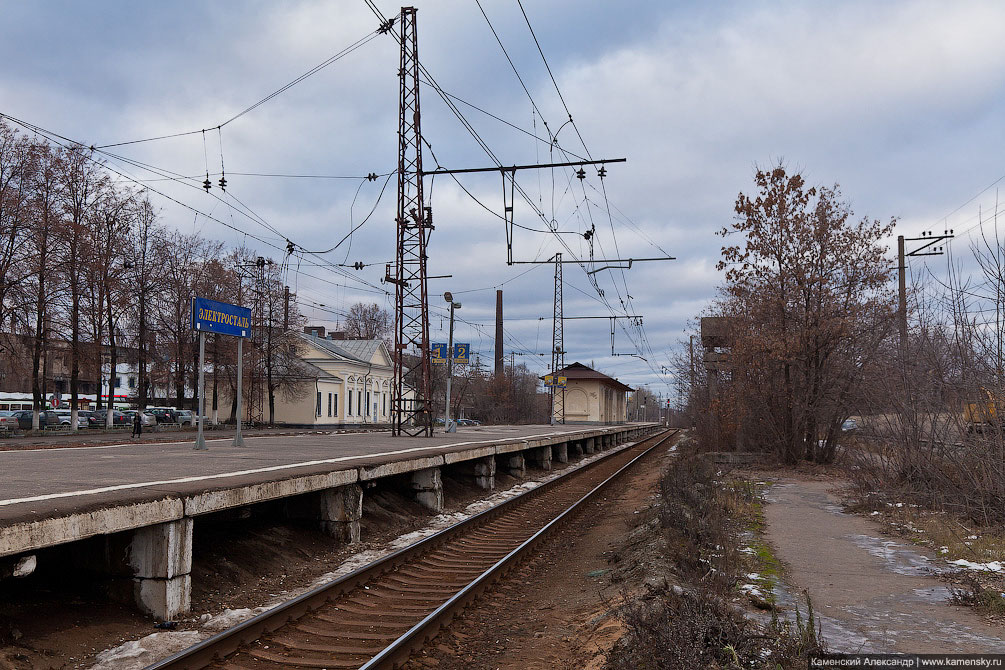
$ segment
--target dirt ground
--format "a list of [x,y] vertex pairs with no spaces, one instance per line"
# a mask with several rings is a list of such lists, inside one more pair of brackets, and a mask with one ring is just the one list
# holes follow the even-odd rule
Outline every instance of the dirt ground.
[[432,667],[461,670],[536,669],[543,670],[602,669],[606,654],[623,633],[620,621],[609,613],[624,594],[642,586],[633,579],[654,571],[645,569],[648,563],[661,560],[649,542],[629,548],[634,531],[653,519],[647,511],[656,504],[659,478],[667,453],[663,447],[598,500],[589,504],[576,520],[547,541],[544,550],[471,607],[450,628],[439,635],[405,666],[407,670]]
[[823,634],[831,651],[841,652],[914,653],[1000,653],[1005,646],[1005,630],[991,625],[969,608],[949,605],[950,590],[934,574],[945,567],[945,562],[917,547],[885,536],[883,527],[868,519],[843,512],[835,487],[841,482],[831,477],[819,478],[799,474],[763,473],[772,484],[765,497],[766,537],[786,567],[786,579],[790,588],[780,601],[808,591],[821,622]]

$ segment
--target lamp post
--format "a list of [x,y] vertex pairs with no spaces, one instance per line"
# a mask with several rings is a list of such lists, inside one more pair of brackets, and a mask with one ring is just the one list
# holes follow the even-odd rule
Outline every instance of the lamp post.
[[450,304],[447,369],[445,424],[445,432],[450,433],[456,432],[456,424],[451,418],[451,393],[453,348],[454,316],[455,309],[461,308],[461,303],[453,301],[452,295],[449,291],[444,293],[444,300]]

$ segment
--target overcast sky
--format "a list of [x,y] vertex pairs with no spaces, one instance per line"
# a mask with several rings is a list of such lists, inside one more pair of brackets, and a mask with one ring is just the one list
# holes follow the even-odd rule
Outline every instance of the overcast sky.
[[[995,181],[1002,177],[1005,59],[1005,4],[998,2],[691,3],[523,0],[524,7],[576,126],[562,124],[568,117],[515,0],[481,1],[531,95],[524,92],[474,0],[417,0],[420,59],[444,90],[525,130],[521,133],[462,103],[460,109],[504,165],[568,159],[526,133],[547,139],[546,122],[569,154],[629,160],[608,166],[603,184],[591,167],[583,184],[564,170],[521,171],[517,181],[536,206],[517,200],[515,222],[540,231],[552,217],[559,230],[580,234],[594,225],[596,258],[674,256],[678,259],[594,274],[607,302],[619,313],[642,314],[646,345],[636,329],[615,332],[615,351],[647,357],[613,356],[607,320],[566,322],[566,360],[591,364],[631,385],[649,383],[653,392],[667,394],[661,367],[722,278],[714,268],[738,191],[751,192],[754,169],[781,161],[814,183],[839,183],[857,216],[899,217],[898,234],[969,227],[995,206]],[[97,146],[214,127],[376,29],[376,19],[362,0],[315,2],[39,2],[0,2],[0,111],[88,145]],[[360,180],[370,172],[387,176],[396,166],[398,48],[391,36],[380,36],[217,132],[107,148],[108,166],[147,185],[166,225],[236,245],[243,242],[281,263],[288,240],[312,252],[331,248],[374,208],[386,179]],[[429,274],[454,276],[430,281],[432,340],[445,340],[441,292],[451,289],[464,304],[458,315],[480,327],[459,323],[457,338],[491,358],[496,286],[505,289],[506,351],[522,352],[517,361],[543,372],[551,341],[552,267],[506,264],[500,176],[491,174],[457,178],[438,177],[429,185],[436,228],[429,246]],[[334,263],[374,263],[346,280],[312,254],[289,258],[289,280],[310,320],[333,326],[336,313],[361,300],[393,306],[380,280],[394,253],[395,182],[392,178],[369,221],[327,258]],[[493,164],[430,87],[422,90],[423,133],[436,156],[424,155],[425,166],[472,167]],[[565,315],[610,315],[580,266],[565,266]],[[517,230],[514,259],[545,260],[563,248],[552,234]],[[198,188],[206,172],[220,172],[221,141],[228,193]],[[125,162],[125,158],[192,178],[186,186]],[[561,236],[579,258],[590,252],[582,235]],[[241,172],[352,177],[319,179],[242,176]],[[384,15],[396,14],[400,6],[377,0]],[[164,193],[219,221],[195,213],[159,194]],[[240,212],[242,202],[259,221]]]

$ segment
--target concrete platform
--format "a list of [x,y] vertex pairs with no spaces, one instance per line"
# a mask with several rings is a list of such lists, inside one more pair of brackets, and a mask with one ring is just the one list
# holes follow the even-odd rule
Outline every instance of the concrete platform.
[[[559,460],[569,453],[588,453],[652,433],[657,424],[626,424],[614,426],[496,426],[463,428],[457,434],[438,434],[430,438],[393,438],[389,433],[307,434],[291,436],[247,437],[245,447],[234,448],[230,439],[208,440],[208,451],[194,451],[190,443],[132,443],[63,449],[0,451],[0,557],[21,557],[41,549],[93,537],[135,531],[126,554],[135,564],[123,571],[136,577],[137,601],[163,619],[188,609],[187,600],[165,606],[165,597],[144,595],[139,592],[187,578],[187,570],[164,569],[142,572],[134,562],[153,552],[182,560],[190,552],[191,522],[200,515],[286,498],[328,527],[336,537],[358,539],[360,486],[376,478],[409,476],[417,500],[434,507],[442,504],[440,467],[469,467],[481,486],[491,489],[496,457],[529,462],[550,465],[552,449]],[[187,594],[188,586],[173,589]]]
[[468,428],[452,435],[438,434],[430,438],[395,438],[386,433],[348,434],[247,438],[247,447],[233,448],[228,440],[208,440],[209,451],[200,452],[183,443],[152,443],[0,452],[0,557],[100,534],[110,533],[278,498],[495,454],[631,431],[653,424],[628,424],[619,426],[496,426]]

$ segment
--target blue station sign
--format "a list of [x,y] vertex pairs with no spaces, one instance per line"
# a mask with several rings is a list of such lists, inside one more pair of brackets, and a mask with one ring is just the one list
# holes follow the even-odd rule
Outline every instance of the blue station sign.
[[209,332],[240,337],[249,337],[251,332],[250,324],[251,316],[251,309],[208,299],[194,297],[192,304],[192,329],[201,332]]

